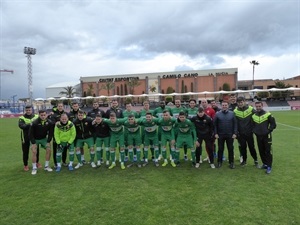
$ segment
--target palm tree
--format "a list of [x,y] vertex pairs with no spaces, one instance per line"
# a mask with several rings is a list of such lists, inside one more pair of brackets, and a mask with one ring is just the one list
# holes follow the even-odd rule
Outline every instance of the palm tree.
[[64,95],[68,98],[72,98],[73,96],[77,94],[76,90],[75,88],[71,86],[68,86],[63,88],[65,91],[62,91],[58,94],[60,95]]
[[259,62],[255,60],[251,60],[253,61],[249,61],[251,62],[249,63],[253,65],[253,71],[252,84],[252,89],[254,89],[254,76],[255,66],[259,65]]
[[108,82],[104,84],[100,87],[103,89],[107,90],[108,96],[110,96],[110,90],[111,90],[115,88],[115,83],[113,82]]
[[93,92],[94,89],[93,84],[88,84],[87,92],[87,96],[92,96]]
[[131,93],[133,96],[134,92],[134,88],[140,86],[141,82],[140,83],[138,79],[134,79],[126,82],[128,87],[129,87],[130,91],[130,95]]

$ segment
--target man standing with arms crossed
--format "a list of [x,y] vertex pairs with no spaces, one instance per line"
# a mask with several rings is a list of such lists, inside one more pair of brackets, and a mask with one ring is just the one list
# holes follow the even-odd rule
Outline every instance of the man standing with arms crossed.
[[246,105],[244,97],[238,97],[237,100],[238,107],[235,108],[234,111],[237,121],[238,131],[238,137],[237,137],[240,147],[242,155],[243,160],[240,165],[244,167],[247,163],[247,144],[249,148],[249,150],[251,155],[254,160],[254,163],[257,168],[260,168],[258,164],[257,155],[254,144],[253,132],[252,117],[252,116],[255,112],[252,106],[248,106]]
[[255,104],[256,110],[256,112],[252,117],[254,128],[253,126],[253,131],[256,136],[258,146],[261,159],[263,163],[262,167],[260,168],[265,169],[266,169],[266,173],[269,174],[271,173],[272,167],[273,158],[271,150],[272,150],[272,132],[276,127],[276,123],[274,118],[271,114],[270,112],[266,112],[263,108],[263,103],[261,102],[256,102]]
[[[29,171],[28,162],[30,145],[29,132],[31,122],[38,118],[38,115],[35,115],[33,112],[32,106],[31,105],[27,105],[26,107],[25,105],[25,114],[24,114],[19,118],[18,125],[21,130],[21,135],[22,147],[23,157],[24,171]],[[39,162],[38,164],[39,158],[39,149],[37,149],[37,166],[40,167]]]
[[30,127],[29,133],[30,141],[32,145],[31,147],[32,151],[32,175],[36,175],[37,171],[37,162],[36,164],[37,156],[36,158],[37,153],[37,149],[40,144],[42,148],[46,149],[46,158],[44,170],[49,172],[53,171],[49,165],[49,164],[51,153],[50,143],[53,137],[53,130],[52,126],[51,121],[50,119],[47,119],[47,115],[45,110],[40,110],[39,113],[39,117],[35,120],[32,123]]

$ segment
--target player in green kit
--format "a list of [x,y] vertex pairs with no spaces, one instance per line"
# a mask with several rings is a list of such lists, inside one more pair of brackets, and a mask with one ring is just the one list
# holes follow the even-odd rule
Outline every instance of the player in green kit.
[[164,163],[161,165],[164,167],[168,164],[166,146],[168,141],[169,145],[171,154],[172,155],[171,160],[171,165],[176,168],[176,164],[174,163],[175,155],[175,146],[174,148],[175,141],[174,124],[176,123],[176,119],[171,117],[169,111],[165,110],[163,113],[163,119],[162,117],[159,121],[159,123],[161,130],[161,140],[162,152],[162,156],[164,159]]
[[[124,118],[128,118],[129,115],[134,115],[135,118],[138,118],[138,113],[136,111],[132,110],[132,104],[130,102],[126,102],[128,103],[125,103],[126,110],[123,111],[123,116]],[[125,152],[125,162],[128,161],[128,146],[127,139],[128,141],[127,134],[128,136],[128,132],[125,128],[124,132],[124,136]],[[134,149],[134,157],[136,160],[136,149]]]
[[107,123],[110,129],[110,154],[112,163],[111,164],[109,167],[109,169],[113,169],[116,165],[115,158],[116,160],[116,152],[115,152],[117,145],[117,143],[119,143],[121,159],[121,169],[125,169],[124,160],[125,155],[124,150],[124,132],[123,125],[126,120],[127,119],[121,118],[123,119],[117,119],[116,114],[117,113],[111,112],[109,118],[109,120],[104,120],[105,123]]
[[158,161],[159,151],[158,147],[158,143],[157,126],[159,122],[159,119],[157,118],[153,118],[152,114],[150,112],[146,114],[146,119],[144,119],[139,123],[143,126],[144,130],[144,156],[145,160],[143,166],[146,166],[148,163],[148,150],[151,143],[154,147],[154,162],[156,166],[159,166]]
[[140,161],[141,157],[141,152],[140,148],[141,144],[141,134],[140,129],[139,120],[135,119],[135,117],[132,113],[132,115],[128,115],[128,119],[124,123],[125,132],[127,133],[127,138],[129,157],[130,163],[126,166],[129,167],[130,167],[134,165],[134,157],[133,146],[136,150],[137,158],[136,156],[137,166],[140,167],[141,167]]
[[188,119],[186,119],[186,115],[185,112],[180,112],[177,120],[175,126],[177,134],[176,145],[176,161],[177,165],[179,164],[180,154],[180,148],[181,148],[186,144],[188,149],[190,149],[192,158],[193,165],[195,165],[195,154],[196,134],[194,123],[193,123]]
[[190,99],[189,102],[189,108],[187,108],[187,113],[188,117],[186,118],[190,119],[195,116],[197,116],[198,108],[196,106],[196,100],[194,99]]

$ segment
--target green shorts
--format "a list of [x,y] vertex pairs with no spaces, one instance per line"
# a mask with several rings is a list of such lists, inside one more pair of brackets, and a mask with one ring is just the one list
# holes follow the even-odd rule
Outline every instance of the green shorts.
[[102,138],[98,137],[96,139],[96,147],[102,147],[104,144],[104,147],[109,147],[110,137],[106,137]]
[[128,146],[134,145],[136,146],[140,146],[142,142],[141,141],[141,137],[140,132],[135,132],[137,133],[127,133],[127,140]]
[[79,148],[84,147],[84,143],[85,143],[89,146],[87,147],[90,148],[94,146],[94,137],[89,137],[91,138],[83,139],[76,139],[76,147]]
[[166,146],[168,141],[171,142],[173,140],[175,140],[174,137],[173,138],[171,134],[167,134],[166,132],[166,134],[162,133],[161,138],[161,146]]
[[46,149],[47,142],[47,138],[42,139],[36,140],[36,145],[38,145],[36,146],[41,145],[42,148]]
[[188,148],[194,149],[194,144],[192,135],[186,135],[182,136],[177,136],[176,144],[176,148],[182,148],[185,144],[187,147]]
[[120,148],[124,148],[124,133],[122,133],[117,135],[112,134],[110,137],[110,147],[112,148],[116,148],[117,144],[118,141]]
[[145,133],[144,138],[144,146],[149,146],[151,144],[155,146],[158,146],[159,142],[158,143],[158,138],[157,133],[154,135],[147,135],[146,131]]

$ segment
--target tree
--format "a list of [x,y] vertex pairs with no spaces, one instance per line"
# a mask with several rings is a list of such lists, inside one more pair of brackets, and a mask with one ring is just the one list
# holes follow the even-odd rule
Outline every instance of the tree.
[[[294,93],[290,91],[274,91],[276,92],[272,92],[272,97],[275,98],[284,98],[284,99],[288,97]],[[293,86],[289,84],[286,85],[283,81],[275,81],[275,88],[282,89],[288,88]]]
[[174,91],[173,87],[171,87],[169,86],[166,91],[167,95],[168,94],[174,93]]
[[88,87],[86,92],[87,94],[87,96],[92,96],[93,95],[93,91],[94,89],[93,84],[88,84]]
[[252,85],[252,89],[254,89],[254,78],[255,66],[259,65],[259,62],[255,60],[251,60],[253,61],[249,61],[251,62],[249,63],[253,65],[253,70]]
[[114,82],[107,82],[101,86],[101,88],[107,90],[107,95],[110,96],[110,90],[114,89],[115,87],[115,86]]
[[63,88],[65,91],[62,91],[58,94],[63,95],[64,95],[68,98],[70,98],[75,97],[73,96],[77,94],[77,93],[75,88],[71,86],[68,86]]
[[137,87],[141,85],[141,81],[140,83],[138,79],[133,79],[126,82],[126,83],[129,88],[129,93],[133,95],[134,94],[134,90],[136,86]]

